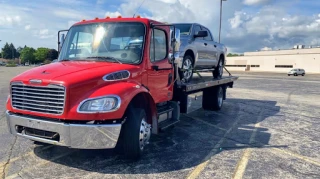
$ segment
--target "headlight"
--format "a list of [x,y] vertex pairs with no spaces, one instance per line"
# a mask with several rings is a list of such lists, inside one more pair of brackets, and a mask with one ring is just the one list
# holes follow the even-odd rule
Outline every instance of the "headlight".
[[86,113],[86,112],[90,113],[101,112],[108,112],[116,110],[120,107],[121,100],[120,99],[118,96],[108,96],[104,97],[94,98],[88,99],[80,103],[78,110],[78,112],[82,112]]

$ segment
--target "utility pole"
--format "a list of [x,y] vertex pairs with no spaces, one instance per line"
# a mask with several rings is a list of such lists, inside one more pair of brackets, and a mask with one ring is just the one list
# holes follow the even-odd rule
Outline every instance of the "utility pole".
[[219,42],[220,44],[221,35],[221,31],[222,17],[222,5],[223,1],[228,1],[226,0],[220,0],[220,19],[219,32]]

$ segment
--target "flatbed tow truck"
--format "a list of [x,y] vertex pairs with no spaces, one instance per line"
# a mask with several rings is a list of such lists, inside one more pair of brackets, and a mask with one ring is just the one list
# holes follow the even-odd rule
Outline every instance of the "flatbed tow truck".
[[[144,149],[150,138],[151,134],[155,135],[178,122],[181,113],[189,113],[195,110],[193,106],[193,101],[202,99],[202,108],[206,110],[220,110],[226,97],[226,91],[228,87],[232,88],[234,83],[239,78],[234,76],[220,77],[216,79],[212,77],[199,77],[188,83],[184,83],[179,76],[177,65],[184,55],[179,52],[180,31],[171,25],[144,18],[109,18],[89,20],[84,20],[74,25],[69,29],[66,37],[62,36],[58,43],[59,55],[58,62],[34,68],[19,75],[12,79],[10,83],[10,95],[8,96],[6,117],[11,134],[39,142],[82,149],[108,149],[112,148],[132,159],[138,159],[143,153]],[[129,42],[137,38],[142,40],[142,46],[130,46]],[[58,34],[58,39],[60,39],[61,30]]]

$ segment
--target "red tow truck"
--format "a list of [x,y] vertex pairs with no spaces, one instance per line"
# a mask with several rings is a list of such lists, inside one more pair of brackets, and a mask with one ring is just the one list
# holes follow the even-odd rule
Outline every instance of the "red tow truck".
[[234,81],[239,77],[232,76],[216,78],[205,77],[185,83],[180,79],[176,64],[184,57],[179,53],[180,31],[172,25],[144,18],[112,18],[108,17],[102,19],[84,20],[73,25],[68,31],[66,37],[59,35],[64,31],[59,31],[58,35],[59,51],[59,58],[57,62],[31,69],[13,78],[10,83],[10,92],[6,106],[7,110],[6,115],[9,129],[11,134],[42,143],[65,146],[72,148],[87,149],[106,149],[115,148],[123,153],[129,158],[138,159],[141,155],[152,134],[156,134],[179,121],[180,114],[190,112],[193,101],[192,93],[202,93],[202,107],[206,110],[219,110],[226,98],[226,89],[233,86]]

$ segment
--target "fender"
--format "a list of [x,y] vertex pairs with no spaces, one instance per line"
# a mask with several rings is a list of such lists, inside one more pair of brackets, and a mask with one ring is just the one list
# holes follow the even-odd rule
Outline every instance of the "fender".
[[[151,105],[155,106],[154,100],[152,98],[149,92],[146,88],[135,82],[125,81],[116,82],[100,87],[96,88],[86,93],[77,100],[70,101],[69,105],[69,109],[66,115],[66,119],[89,120],[114,120],[122,118],[128,106],[132,100],[135,96],[141,93],[148,94],[149,98],[149,102],[154,103]],[[121,98],[121,102],[120,107],[118,110],[111,112],[87,113],[77,113],[77,109],[81,102],[89,98],[95,98],[103,96],[107,96],[110,95],[115,95]]]

